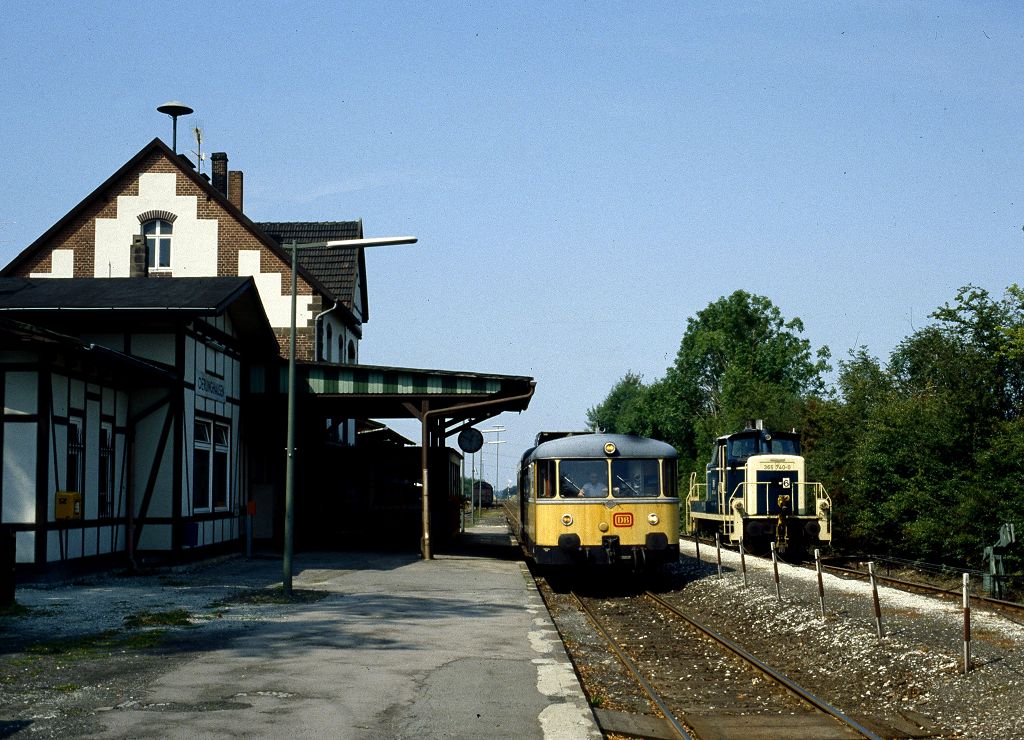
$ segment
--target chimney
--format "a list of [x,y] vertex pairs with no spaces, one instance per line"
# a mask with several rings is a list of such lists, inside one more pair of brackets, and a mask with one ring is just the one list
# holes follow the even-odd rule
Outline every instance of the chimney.
[[210,155],[212,166],[212,186],[227,198],[228,193],[228,158],[226,153],[222,152],[215,152]]
[[228,171],[228,199],[239,211],[243,211],[243,171]]
[[130,251],[129,277],[148,277],[148,267],[147,250],[145,236],[140,234],[133,235]]

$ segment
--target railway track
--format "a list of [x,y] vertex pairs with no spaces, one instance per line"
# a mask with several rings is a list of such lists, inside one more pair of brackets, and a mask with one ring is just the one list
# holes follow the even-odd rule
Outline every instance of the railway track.
[[[910,592],[937,596],[957,600],[962,597],[962,591],[959,585],[955,587],[946,587],[883,575],[876,572],[875,577],[876,581]],[[1024,604],[990,597],[971,592],[971,604],[986,606],[1007,615],[1016,615],[1018,623],[1024,624]],[[822,572],[830,572],[837,575],[865,580],[869,580],[869,574],[864,570],[829,564],[822,562]],[[704,538],[699,538],[700,545],[705,548],[711,548],[709,553],[714,554],[715,541]],[[770,556],[746,554],[747,558],[757,558],[770,561]],[[805,568],[815,568],[813,561],[801,563]],[[723,545],[723,549],[728,549],[735,552],[735,548]]]
[[[574,608],[584,615],[605,642],[604,650],[613,652],[647,700],[650,710],[665,717],[660,730],[633,731],[621,713],[599,709],[595,713],[604,731],[615,735],[670,738],[743,737],[752,738],[835,738],[880,737],[725,638],[713,632],[660,596],[651,592],[606,597],[577,593],[561,595],[546,592],[546,600],[561,600],[554,612]],[[590,669],[576,664],[586,687]],[[601,688],[587,688],[593,703]]]
[[[875,577],[878,582],[893,586],[907,591],[944,597],[956,600],[962,598],[962,591],[958,588],[950,588],[906,580],[876,573]],[[981,604],[1007,614],[1012,614],[1024,619],[1024,604],[990,597],[972,593],[970,598],[973,605]],[[869,576],[865,571],[841,566],[823,564],[821,570],[843,576],[853,577],[862,580],[868,580]],[[812,562],[809,567],[814,567]]]

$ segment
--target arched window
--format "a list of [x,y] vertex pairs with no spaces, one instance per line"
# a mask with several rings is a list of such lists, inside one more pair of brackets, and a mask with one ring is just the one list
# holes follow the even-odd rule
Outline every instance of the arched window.
[[326,340],[324,343],[324,357],[323,359],[329,362],[331,361],[331,357],[333,337],[333,330],[331,324],[328,322],[326,329]]
[[350,340],[348,346],[348,364],[356,364],[356,346],[354,341]]
[[343,334],[338,336],[338,353],[339,363],[346,363],[346,358],[344,349],[345,347],[345,338]]
[[144,223],[142,228],[146,241],[149,269],[171,269],[171,246],[173,226],[171,222],[163,219],[154,219]]

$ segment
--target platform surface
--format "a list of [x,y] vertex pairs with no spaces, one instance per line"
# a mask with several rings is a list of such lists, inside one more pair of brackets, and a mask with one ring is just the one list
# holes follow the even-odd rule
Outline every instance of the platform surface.
[[[288,605],[276,618],[216,631],[217,638],[147,682],[135,700],[96,713],[100,737],[532,738],[597,738],[601,736],[565,650],[523,563],[516,557],[503,524],[471,527],[458,549],[426,561],[407,553],[299,553],[294,560],[294,589],[327,591],[327,596],[317,602]],[[281,561],[235,558],[205,569],[203,578],[243,573],[247,582],[280,583]],[[109,598],[147,600],[147,594],[136,585]],[[80,595],[104,599],[103,590],[80,589]]]

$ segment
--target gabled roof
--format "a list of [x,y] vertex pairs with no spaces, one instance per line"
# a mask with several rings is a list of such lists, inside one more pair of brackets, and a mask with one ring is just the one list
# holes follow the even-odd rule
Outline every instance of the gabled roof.
[[[229,315],[245,342],[259,351],[276,354],[279,346],[262,306],[254,280],[250,277],[205,277],[201,278],[0,278],[0,315],[22,318],[35,322],[73,326],[82,320],[90,324],[93,330],[111,330],[114,324],[130,324],[142,321],[149,325],[206,316]],[[96,313],[104,314],[102,325],[96,322]]]
[[[46,246],[66,226],[78,218],[99,200],[108,200],[111,196],[110,190],[123,178],[139,167],[146,158],[155,154],[162,156],[177,167],[178,171],[188,178],[209,198],[215,201],[240,223],[253,236],[282,260],[284,264],[290,266],[291,260],[289,253],[242,212],[204,178],[181,156],[175,153],[159,138],[154,139],[44,233],[0,270],[0,276],[11,276],[25,262]],[[332,292],[311,272],[300,264],[297,273],[316,290],[332,300],[341,300]]]
[[[369,318],[367,297],[365,257],[364,249],[325,248],[307,248],[297,249],[297,258],[300,265],[313,275],[345,306],[350,310],[354,307],[357,275],[362,275],[363,279],[359,286],[363,321]],[[293,240],[299,245],[306,243],[363,238],[362,221],[331,221],[327,222],[259,222],[255,224],[286,250]]]

